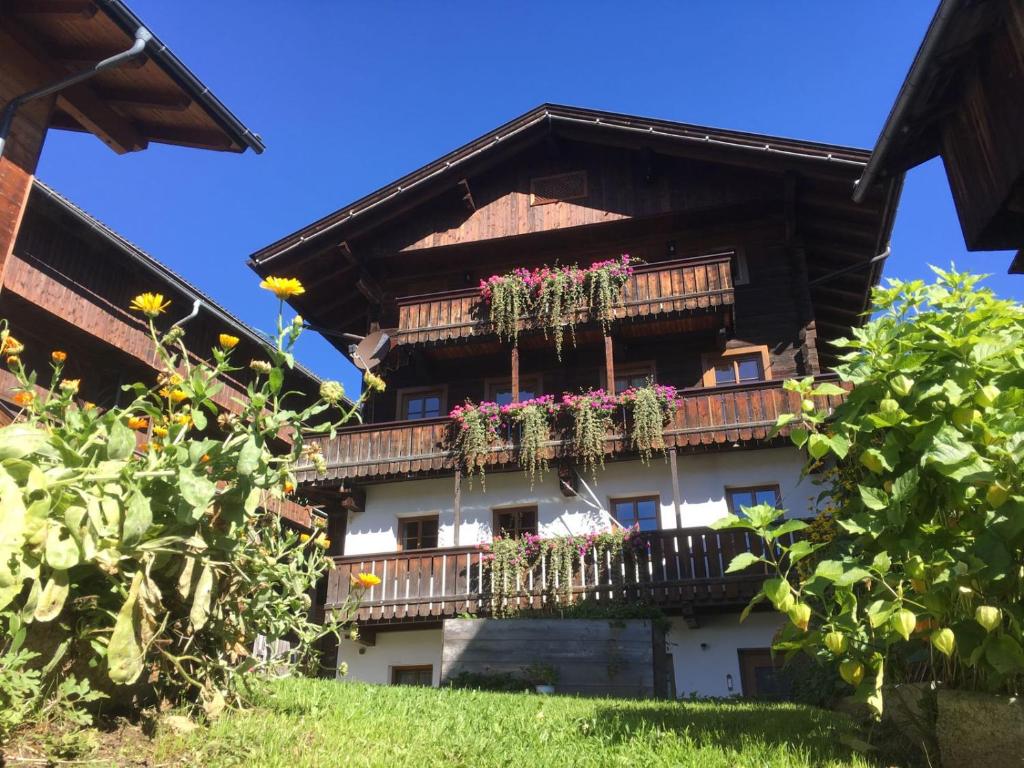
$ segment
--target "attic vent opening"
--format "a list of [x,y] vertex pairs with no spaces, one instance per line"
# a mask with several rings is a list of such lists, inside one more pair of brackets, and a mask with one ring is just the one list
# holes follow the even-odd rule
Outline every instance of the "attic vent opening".
[[555,175],[533,178],[530,184],[530,206],[538,206],[568,200],[583,198],[587,196],[587,175],[585,170]]

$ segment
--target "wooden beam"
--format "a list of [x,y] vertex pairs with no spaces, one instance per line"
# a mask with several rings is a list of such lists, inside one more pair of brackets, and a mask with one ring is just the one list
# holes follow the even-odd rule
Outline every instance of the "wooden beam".
[[155,93],[141,89],[111,88],[95,88],[98,98],[112,107],[152,109],[171,112],[179,112],[187,110],[192,105],[192,99],[181,93]]
[[168,126],[142,123],[140,122],[137,129],[151,140],[171,144],[204,148],[219,151],[226,151],[237,147],[228,134],[220,130],[193,128],[179,128]]
[[476,212],[476,207],[469,184],[466,178],[459,180],[458,185],[462,191],[462,200],[467,209],[471,212]]
[[609,395],[615,395],[615,374],[614,363],[613,344],[612,337],[608,334],[604,334],[604,341],[605,364],[606,370],[606,390]]
[[57,97],[57,107],[67,114],[86,130],[94,134],[118,154],[122,154],[142,150],[148,146],[148,142],[130,121],[117,113],[100,99],[92,90],[83,83],[61,92]]
[[95,15],[98,9],[91,0],[46,0],[42,3],[38,0],[5,0],[3,9],[5,13],[21,16],[38,15],[49,15],[80,16],[86,18],[90,18]]
[[513,347],[511,354],[511,376],[512,402],[519,402],[519,389],[520,383],[519,360],[519,352],[518,347]]
[[352,266],[362,266],[362,261],[356,258],[348,242],[346,241],[342,241],[337,245],[337,249],[342,258]]
[[376,281],[369,272],[364,270],[360,275],[356,282],[356,286],[359,292],[369,301],[374,304],[379,305],[384,302],[384,292]]
[[453,527],[454,533],[453,542],[453,546],[458,547],[460,543],[461,513],[461,469],[456,469],[454,476],[453,509]]
[[677,449],[673,447],[668,453],[668,458],[669,462],[674,502],[675,524],[677,528],[682,528],[681,501],[680,485],[678,477],[677,456]]

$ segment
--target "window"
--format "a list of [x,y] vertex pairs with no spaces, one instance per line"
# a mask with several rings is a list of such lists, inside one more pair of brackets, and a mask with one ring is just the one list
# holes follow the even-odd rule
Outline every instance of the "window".
[[611,500],[612,513],[617,521],[624,527],[629,528],[639,524],[640,531],[655,531],[659,529],[659,520],[660,502],[658,496],[650,496],[625,499],[615,499]]
[[400,392],[400,418],[415,420],[439,417],[443,414],[445,395],[443,389],[417,389]]
[[778,484],[737,488],[726,488],[726,499],[728,508],[731,513],[738,516],[743,516],[743,508],[755,506],[762,504],[769,504],[777,507],[780,503],[780,493]]
[[771,376],[769,353],[766,346],[738,348],[724,351],[717,355],[704,355],[704,366],[703,384],[708,387],[723,386],[769,380]]
[[396,685],[419,686],[432,686],[433,682],[433,669],[432,665],[412,665],[408,666],[395,666],[391,668],[391,684]]
[[747,262],[744,251],[733,251],[731,259],[731,264],[733,283],[734,286],[749,284],[750,280]]
[[536,535],[537,531],[537,507],[521,507],[509,509],[499,509],[494,511],[494,521],[493,530],[498,536],[518,538],[527,533]]
[[[615,392],[619,394],[630,388],[644,387],[648,381],[655,381],[655,370],[653,362],[643,362],[615,368]],[[601,386],[605,387],[607,380],[607,371],[603,370]]]
[[[506,405],[512,402],[512,391],[511,378],[489,380],[487,387],[487,399],[502,405]],[[541,394],[539,376],[520,377],[519,397],[520,401],[531,399]]]
[[399,547],[402,551],[437,548],[438,544],[438,516],[433,516],[426,517],[399,519]]
[[770,649],[738,649],[741,678],[742,694],[747,697],[774,700],[786,700],[791,694],[791,686],[787,684],[785,676],[781,675],[782,661],[781,655],[773,656]]

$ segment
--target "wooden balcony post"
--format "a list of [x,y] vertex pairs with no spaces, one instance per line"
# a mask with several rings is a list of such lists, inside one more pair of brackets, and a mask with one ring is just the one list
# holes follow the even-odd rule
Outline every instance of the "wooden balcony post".
[[606,390],[608,394],[615,395],[615,375],[614,364],[613,343],[610,334],[605,334],[604,337],[606,376]]
[[456,469],[454,476],[453,511],[453,523],[454,527],[453,546],[458,547],[460,542],[461,514],[461,469]]
[[668,457],[670,469],[673,494],[675,518],[675,524],[676,528],[682,528],[681,509],[681,498],[677,464],[677,449],[673,447],[668,453]]
[[519,354],[518,347],[513,347],[511,355],[511,378],[512,402],[519,402],[520,398],[520,391],[519,387],[520,383],[519,370]]

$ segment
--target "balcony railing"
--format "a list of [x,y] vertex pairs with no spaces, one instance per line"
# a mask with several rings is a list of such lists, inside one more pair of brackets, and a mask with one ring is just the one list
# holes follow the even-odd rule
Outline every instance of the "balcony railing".
[[[704,312],[733,305],[734,297],[731,269],[731,252],[697,259],[678,260],[639,267],[623,288],[623,302],[616,312],[617,318],[653,316],[693,312]],[[398,298],[398,326],[392,333],[392,342],[395,346],[438,342],[488,334],[492,332],[486,309],[477,289],[464,290]],[[523,319],[522,328],[529,328],[529,320]],[[579,318],[580,322],[586,322],[586,316]]]
[[[336,485],[348,481],[387,479],[455,469],[455,459],[450,449],[451,419],[444,418],[378,423],[340,429],[335,438],[321,437],[310,438],[309,442],[318,442],[327,466],[326,475],[317,475],[308,464],[299,467],[298,476],[300,482]],[[783,389],[781,380],[735,386],[684,390],[672,423],[664,429],[666,447],[685,450],[708,446],[747,443],[767,439],[780,414],[799,412],[801,404],[798,394]],[[630,454],[629,440],[622,433],[620,418],[618,429],[605,439],[605,452],[610,455]],[[487,465],[497,467],[515,462],[514,440],[493,450]],[[567,445],[554,434],[545,447],[547,458],[552,459],[565,455]],[[843,400],[843,396],[817,397],[817,406],[830,411]]]
[[725,572],[734,556],[747,551],[762,553],[762,540],[745,531],[715,531],[704,527],[641,533],[637,547],[630,545],[617,555],[591,550],[575,563],[569,589],[544,590],[547,554],[515,584],[494,592],[485,551],[469,547],[337,557],[330,575],[325,609],[341,606],[350,594],[353,575],[372,572],[382,582],[366,591],[356,617],[362,622],[383,623],[407,619],[432,620],[467,612],[479,615],[493,615],[501,599],[503,611],[554,609],[568,592],[570,601],[636,601],[667,608],[691,609],[700,607],[743,606],[756,593],[767,573],[761,564],[731,575]]

